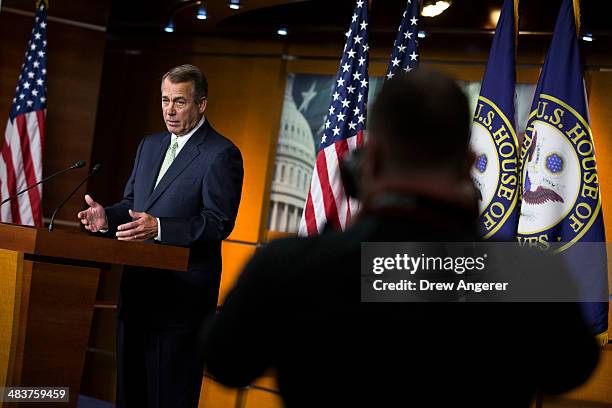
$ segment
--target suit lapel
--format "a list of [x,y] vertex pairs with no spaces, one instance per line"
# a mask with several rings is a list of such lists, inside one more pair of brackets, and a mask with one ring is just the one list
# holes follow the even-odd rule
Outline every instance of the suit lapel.
[[[203,141],[207,133],[208,128],[205,122],[192,136],[181,150],[158,184],[153,190],[146,202],[144,211],[148,210],[162,194],[172,183],[199,154],[199,146]],[[165,156],[165,150],[167,150],[169,144],[169,140],[164,144],[166,147],[159,161],[157,168],[161,168],[161,162]],[[157,172],[153,178],[152,187],[157,179]]]
[[151,174],[151,176],[148,181],[146,192],[148,197],[150,197],[153,191],[161,165],[164,159],[170,143],[171,137],[170,132],[161,139],[161,142],[158,146],[158,152],[154,153],[153,158],[152,169],[157,169],[157,172]]

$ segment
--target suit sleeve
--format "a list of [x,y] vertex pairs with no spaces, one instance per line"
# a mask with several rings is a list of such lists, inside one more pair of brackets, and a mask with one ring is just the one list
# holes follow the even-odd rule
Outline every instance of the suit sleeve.
[[144,140],[144,138],[139,145],[131,175],[125,187],[123,199],[119,202],[111,206],[105,208],[108,224],[108,232],[104,235],[111,237],[115,237],[119,225],[132,221],[130,216],[128,210],[133,209],[134,201],[134,181]]
[[203,177],[202,194],[202,208],[199,215],[187,218],[173,217],[159,217],[163,232],[161,238],[163,244],[182,246],[192,246],[195,242],[206,241],[220,241],[228,237],[234,226],[240,201],[244,174],[242,156],[237,146],[231,145],[216,155],[213,162]]

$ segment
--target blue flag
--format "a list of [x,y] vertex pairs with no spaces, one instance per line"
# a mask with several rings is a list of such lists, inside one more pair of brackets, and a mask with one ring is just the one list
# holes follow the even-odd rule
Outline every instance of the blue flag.
[[[551,249],[562,256],[583,292],[592,291],[592,287],[607,291],[607,266],[604,228],[594,146],[589,120],[588,107],[581,66],[576,23],[572,0],[564,0],[558,16],[550,48],[540,75],[527,125],[526,135],[521,149],[522,199],[517,239],[520,243],[546,250]],[[607,342],[607,302],[584,303],[585,318],[591,323],[594,333],[600,335],[600,339]]]
[[418,28],[417,24],[420,7],[418,0],[407,0],[406,6],[394,43],[391,56],[387,70],[386,78],[390,79],[399,72],[408,72],[418,66]]
[[470,144],[477,160],[471,171],[472,178],[479,193],[479,225],[481,235],[484,239],[498,241],[515,241],[518,218],[519,173],[518,158],[519,145],[515,129],[515,37],[516,26],[514,0],[505,0],[499,18],[473,120]]

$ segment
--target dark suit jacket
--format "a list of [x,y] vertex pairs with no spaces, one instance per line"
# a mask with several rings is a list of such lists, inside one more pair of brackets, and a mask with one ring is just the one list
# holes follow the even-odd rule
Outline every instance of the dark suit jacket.
[[[206,327],[203,333],[207,371],[222,383],[231,386],[246,386],[269,368],[276,368],[281,393],[287,407],[339,406],[390,407],[527,407],[536,390],[561,393],[585,380],[594,368],[598,355],[597,346],[576,304],[462,303],[360,303],[361,242],[477,241],[475,215],[441,202],[423,200],[413,210],[367,215],[344,233],[328,232],[313,238],[295,238],[275,241],[259,251],[246,267],[211,327]],[[563,268],[556,270],[561,276]]]
[[205,121],[183,147],[155,189],[155,182],[171,139],[171,134],[167,132],[152,135],[144,138],[138,148],[132,173],[125,188],[123,201],[106,208],[109,228],[108,235],[114,237],[119,225],[131,221],[127,210],[147,213],[160,219],[161,229],[161,244],[182,246],[191,248],[187,273],[137,268],[125,268],[122,278],[120,296],[119,317],[124,320],[155,327],[174,327],[197,326],[204,315],[216,306],[221,270],[221,241],[228,236],[233,229],[240,201],[243,177],[243,167],[241,153],[233,143],[218,133]]

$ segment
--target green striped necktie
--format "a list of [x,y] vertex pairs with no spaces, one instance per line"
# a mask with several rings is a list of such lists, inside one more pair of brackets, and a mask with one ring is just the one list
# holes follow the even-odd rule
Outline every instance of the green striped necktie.
[[167,151],[156,181],[155,188],[157,186],[164,175],[168,169],[171,165],[175,158],[178,147],[178,142],[176,139],[169,147]]

